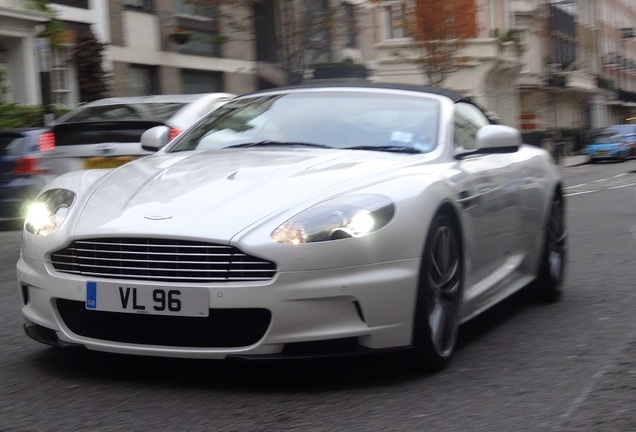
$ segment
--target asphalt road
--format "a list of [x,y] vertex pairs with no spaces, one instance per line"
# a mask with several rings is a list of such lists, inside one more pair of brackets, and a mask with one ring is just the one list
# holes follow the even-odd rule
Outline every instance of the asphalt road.
[[613,163],[562,168],[566,180],[570,249],[566,294],[561,302],[550,305],[531,304],[523,294],[510,299],[483,316],[462,327],[459,349],[449,369],[433,375],[418,375],[407,370],[400,354],[327,361],[281,362],[223,362],[149,358],[53,349],[29,340],[22,332],[14,270],[21,234],[13,230],[0,233],[0,431],[329,431],[635,431],[636,423],[636,289],[636,161],[618,164]]

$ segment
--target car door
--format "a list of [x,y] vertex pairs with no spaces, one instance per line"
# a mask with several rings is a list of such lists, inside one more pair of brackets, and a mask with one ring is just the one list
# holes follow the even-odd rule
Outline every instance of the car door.
[[[458,197],[465,224],[466,252],[470,260],[465,296],[466,300],[484,301],[497,294],[496,285],[503,279],[518,254],[518,241],[521,224],[520,194],[519,187],[521,174],[517,171],[512,154],[476,154],[458,161],[457,169],[462,173],[457,183]],[[475,148],[476,135],[479,128],[490,123],[484,114],[474,105],[461,102],[455,105],[454,133],[455,143],[459,150],[469,150]]]

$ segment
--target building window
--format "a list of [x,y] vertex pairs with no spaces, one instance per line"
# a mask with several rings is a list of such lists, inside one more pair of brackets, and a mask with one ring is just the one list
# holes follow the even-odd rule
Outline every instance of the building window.
[[357,44],[356,18],[355,11],[356,6],[353,4],[345,2],[343,5],[344,31],[344,46],[348,48],[355,48]]
[[185,28],[190,31],[191,35],[187,43],[185,43],[179,46],[179,51],[183,53],[202,55],[207,55],[217,57],[221,57],[221,45],[219,42],[219,36],[216,32],[212,32],[189,29]]
[[215,72],[195,70],[182,70],[182,84],[184,93],[191,94],[213,92],[219,92],[224,91],[223,78],[223,74],[220,72]]
[[157,70],[155,66],[135,65],[130,65],[129,74],[129,92],[130,96],[141,96],[157,94],[159,93],[158,88]]
[[8,103],[10,100],[11,79],[9,66],[3,62],[0,57],[0,77],[2,77],[4,85],[0,86],[0,103]]
[[405,1],[386,1],[384,8],[384,20],[385,34],[387,39],[402,39],[408,37],[407,26],[408,28],[408,20],[414,16],[415,12],[415,2]]
[[50,73],[51,93],[51,104],[69,107],[72,105],[71,94],[72,96],[72,79],[70,69],[70,56],[69,49],[65,48],[52,50],[52,61]]
[[308,32],[311,36],[309,39],[306,54],[307,63],[325,63],[331,61],[331,41],[328,23],[329,19],[329,3],[327,0],[311,1],[307,11]]
[[210,4],[211,2],[186,0],[176,0],[177,22],[177,27],[190,32],[190,36],[187,42],[179,46],[179,51],[183,53],[200,55],[221,56],[221,40],[218,23],[218,5]]
[[72,7],[84,9],[89,9],[88,0],[53,0],[46,3],[52,3]]
[[187,30],[190,34],[187,42],[180,45],[179,52],[190,54],[215,56],[217,57],[221,56],[221,40],[218,23],[210,17],[204,18],[197,18],[180,14],[177,18],[176,24],[179,29]]
[[182,15],[212,19],[216,18],[218,15],[218,8],[217,6],[204,1],[182,0],[176,0],[176,7],[177,13]]
[[151,0],[124,0],[122,4],[128,8],[129,8],[147,12],[151,12],[153,9],[153,1]]
[[395,39],[407,37],[406,30],[407,6],[402,2],[389,2],[385,7],[385,21],[386,35],[387,39]]

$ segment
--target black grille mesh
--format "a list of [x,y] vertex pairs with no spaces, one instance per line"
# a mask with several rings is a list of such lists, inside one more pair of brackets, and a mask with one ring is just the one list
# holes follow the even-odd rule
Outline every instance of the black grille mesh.
[[79,335],[97,339],[128,343],[182,347],[242,347],[251,345],[259,341],[264,335],[271,322],[271,312],[266,309],[210,309],[209,317],[188,317],[119,313],[87,310],[82,302],[61,299],[57,299],[56,305],[63,320],[71,331]]
[[56,271],[92,277],[191,283],[270,280],[276,272],[276,266],[272,262],[245,254],[235,247],[224,245],[184,240],[133,238],[102,238],[77,240],[67,247],[52,254],[51,261]]

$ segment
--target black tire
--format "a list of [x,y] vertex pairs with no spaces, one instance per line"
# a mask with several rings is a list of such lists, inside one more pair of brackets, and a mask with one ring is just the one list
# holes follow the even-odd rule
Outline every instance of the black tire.
[[422,259],[414,319],[413,340],[415,368],[420,371],[433,372],[446,368],[455,350],[460,319],[459,314],[463,283],[463,261],[459,231],[452,219],[442,212],[435,216],[428,233]]
[[544,245],[539,272],[538,276],[533,285],[533,290],[537,299],[542,302],[556,302],[562,297],[562,286],[565,275],[565,269],[567,253],[567,232],[565,220],[565,205],[564,200],[561,194],[557,193],[552,200],[546,225]]

